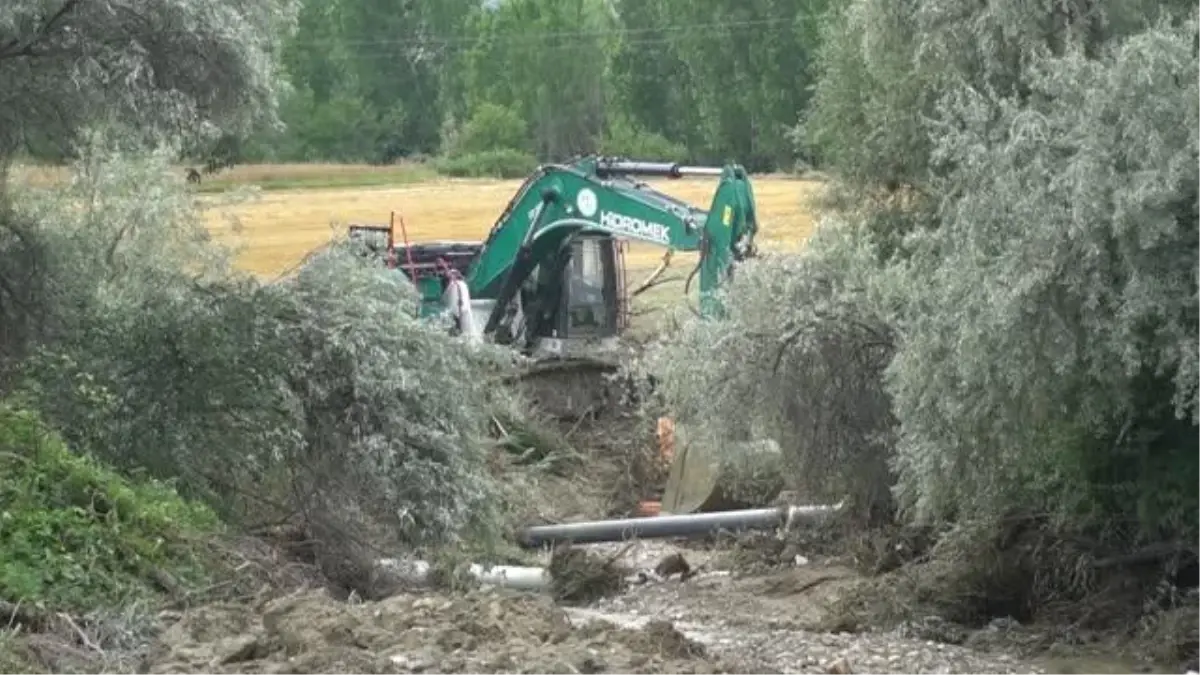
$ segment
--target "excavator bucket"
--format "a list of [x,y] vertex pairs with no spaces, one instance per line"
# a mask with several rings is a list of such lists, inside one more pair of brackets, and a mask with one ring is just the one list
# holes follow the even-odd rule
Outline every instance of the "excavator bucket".
[[722,451],[681,425],[675,423],[670,438],[672,453],[671,464],[661,504],[661,514],[678,515],[732,510],[766,506],[776,498],[783,489],[782,455],[778,443],[768,440],[732,444]]

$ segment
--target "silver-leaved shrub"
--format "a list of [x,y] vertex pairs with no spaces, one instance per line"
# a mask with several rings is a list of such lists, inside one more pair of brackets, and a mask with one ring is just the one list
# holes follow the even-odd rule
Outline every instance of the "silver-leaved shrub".
[[908,241],[913,254],[893,294],[907,305],[896,328],[904,338],[887,380],[902,430],[896,460],[901,502],[919,518],[945,518],[964,513],[997,513],[1016,504],[1079,520],[1092,516],[1132,520],[1160,535],[1196,526],[1197,314],[1197,80],[1194,19],[1182,25],[1157,27],[1120,41],[1099,59],[1076,52],[1033,60],[1024,77],[1025,94],[1005,95],[964,85],[943,100],[931,129],[937,167],[938,227],[922,229]]
[[740,442],[766,436],[779,442],[785,455],[791,485],[808,501],[835,501],[848,496],[858,515],[875,518],[889,515],[891,482],[886,461],[895,422],[883,386],[883,373],[895,349],[894,335],[878,302],[877,251],[858,226],[848,223],[829,223],[818,230],[802,255],[767,255],[743,265],[721,295],[729,314],[723,321],[691,320],[651,345],[634,371],[657,378],[656,392],[679,421],[692,427],[689,437],[703,438],[721,453]]
[[236,522],[253,523],[293,516],[309,524],[327,546],[338,549],[433,545],[494,536],[498,531],[497,489],[487,468],[487,422],[498,407],[512,408],[512,397],[496,379],[513,361],[507,350],[450,339],[441,327],[415,318],[416,296],[411,285],[351,245],[330,246],[289,278],[269,284],[230,271],[224,254],[209,241],[193,201],[168,163],[174,152],[128,157],[88,153],[70,186],[52,193],[22,192],[15,215],[43,253],[40,325],[33,352],[21,372],[38,405],[73,442],[120,468],[178,480],[185,491],[205,497]]

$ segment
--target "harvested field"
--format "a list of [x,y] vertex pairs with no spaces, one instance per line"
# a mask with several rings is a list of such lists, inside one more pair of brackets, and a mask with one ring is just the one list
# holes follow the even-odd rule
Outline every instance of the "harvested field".
[[[437,240],[479,240],[485,237],[499,214],[520,185],[520,180],[434,180],[401,185],[264,191],[254,202],[212,209],[206,214],[217,236],[240,250],[238,263],[241,268],[261,275],[275,275],[287,270],[310,251],[343,234],[348,223],[386,223],[392,210],[404,219],[411,240],[417,242]],[[755,177],[754,186],[762,223],[760,246],[773,250],[787,250],[800,246],[810,233],[813,225],[810,201],[822,186],[818,182],[771,176]],[[680,180],[651,183],[660,189],[698,205],[708,205],[715,187],[715,180]],[[632,274],[655,267],[663,250],[648,245],[633,245],[627,262]],[[253,183],[264,170],[245,169],[246,182]],[[240,232],[233,232],[227,223],[230,216],[237,221]],[[681,255],[676,262],[681,268],[689,259]],[[277,167],[272,175],[284,175],[283,169]]]

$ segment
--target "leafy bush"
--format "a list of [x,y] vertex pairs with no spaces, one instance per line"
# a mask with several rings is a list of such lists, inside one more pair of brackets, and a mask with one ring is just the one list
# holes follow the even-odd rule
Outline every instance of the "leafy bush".
[[877,280],[874,252],[853,227],[829,225],[820,229],[804,255],[767,257],[745,264],[724,291],[728,315],[724,321],[692,320],[684,323],[681,334],[669,335],[652,345],[639,369],[658,378],[657,391],[671,411],[697,435],[703,434],[718,448],[729,448],[740,442],[767,436],[779,442],[787,462],[789,483],[807,499],[837,501],[846,496],[859,515],[870,520],[890,515],[890,479],[886,464],[893,422],[883,386],[883,372],[894,350],[892,334],[884,317],[872,304]]
[[526,123],[515,110],[501,105],[486,102],[479,105],[470,118],[457,133],[451,146],[442,148],[447,156],[453,157],[507,150],[527,151],[529,143]]
[[670,161],[681,161],[688,156],[687,150],[682,144],[673,142],[660,134],[641,129],[632,122],[624,119],[611,120],[606,133],[600,144],[600,152],[606,154],[640,159]]
[[72,453],[38,416],[8,401],[0,404],[0,599],[57,610],[88,611],[162,593],[154,575],[164,572],[186,587],[205,583],[211,571],[200,544],[202,536],[217,531],[219,524],[214,513],[204,506],[182,500],[168,485],[148,480],[128,481],[90,458]]
[[527,176],[537,168],[539,162],[533,155],[518,150],[502,149],[468,154],[439,159],[436,164],[438,172],[455,177],[473,177],[517,178]]
[[[294,277],[270,286],[228,274],[211,244],[194,236],[201,225],[164,153],[145,162],[94,160],[72,191],[22,199],[23,212],[53,253],[45,277],[53,290],[43,311],[63,324],[63,330],[41,336],[36,356],[24,364],[25,387],[72,442],[124,470],[143,469],[158,477],[179,477],[181,491],[208,499],[229,519],[242,523],[296,516],[322,541],[327,572],[351,585],[374,549],[447,544],[466,538],[482,541],[498,533],[497,489],[486,467],[490,410],[511,404],[505,390],[490,377],[511,363],[509,351],[449,339],[439,327],[416,318],[416,292],[404,278],[368,259],[355,246],[336,246],[315,257]],[[87,211],[71,208],[98,185],[105,186]]]
[[436,161],[437,170],[443,174],[456,177],[486,177],[509,178],[524,177],[536,169],[538,162],[528,150],[528,136],[525,121],[512,109],[492,103],[482,103],[472,116],[460,129],[448,121],[443,130],[443,157]]
[[1197,529],[1197,322],[1197,170],[1197,76],[1194,21],[1184,27],[1151,30],[1122,42],[1110,57],[1092,60],[1076,55],[1036,60],[1024,78],[1029,94],[1019,99],[963,88],[941,105],[934,158],[946,175],[937,182],[939,228],[924,228],[908,242],[913,256],[892,290],[905,307],[898,329],[905,341],[888,376],[902,430],[896,464],[901,502],[919,519],[1004,515],[1013,505],[1050,512],[1075,522],[1139,523],[1145,536],[1195,536]]

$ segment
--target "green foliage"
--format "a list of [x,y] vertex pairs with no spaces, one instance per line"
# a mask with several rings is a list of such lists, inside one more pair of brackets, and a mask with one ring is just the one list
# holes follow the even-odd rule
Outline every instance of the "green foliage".
[[[943,102],[933,158],[946,176],[938,182],[940,227],[914,238],[907,280],[893,289],[906,307],[899,329],[907,340],[888,377],[904,430],[897,458],[901,499],[919,517],[945,517],[966,509],[990,512],[1016,502],[1078,516],[1098,507],[1102,518],[1126,517],[1154,535],[1196,530],[1197,481],[1171,479],[1171,473],[1196,468],[1197,312],[1197,62],[1193,25],[1154,29],[1120,42],[1111,57],[1090,60],[1077,53],[1034,61],[1023,81],[1027,97],[991,95],[966,87]],[[1113,494],[1094,502],[1097,491]]]
[[[480,8],[477,0],[340,0],[335,3],[313,3],[315,13],[325,4],[326,18],[313,21],[314,33],[333,32],[338,36],[334,54],[344,55],[345,70],[342,76],[384,121],[396,110],[407,111],[402,123],[393,127],[385,141],[399,157],[413,153],[436,154],[441,121],[450,114],[461,113],[454,108],[447,83],[451,76],[450,68],[459,61],[469,16]],[[328,51],[311,51],[305,56],[316,65],[327,59]],[[298,36],[297,42],[305,46],[311,43]]]
[[828,15],[825,35],[819,57],[820,76],[804,126],[808,150],[819,168],[837,173],[847,187],[920,186],[924,181],[930,143],[922,122],[938,92],[930,87],[931,75],[915,58],[917,36],[913,16],[917,3],[882,0],[853,0]]
[[[922,191],[929,181],[935,133],[926,124],[942,97],[964,85],[1022,99],[1030,94],[1024,79],[1027,67],[1043,52],[1062,56],[1077,50],[1091,58],[1100,54],[1107,43],[1149,27],[1160,15],[1180,16],[1191,8],[1184,2],[1149,3],[1142,0],[1079,0],[1031,5],[1021,0],[1005,0],[974,8],[953,0],[891,2],[887,0],[850,0],[827,15],[816,68],[820,74],[803,127],[809,149],[820,168],[839,174],[847,187],[866,192],[910,186]],[[851,200],[856,205],[862,201],[861,193]]]
[[361,162],[376,161],[382,151],[382,138],[388,131],[389,124],[380,121],[365,101],[353,93],[339,92],[321,101],[311,90],[298,90],[285,99],[281,112],[282,119],[288,125],[286,134],[279,134],[275,151],[277,159],[285,161],[322,161]]
[[593,150],[603,125],[605,50],[605,36],[610,20],[603,2],[596,0],[509,0],[492,10],[479,9],[469,28],[475,40],[463,57],[462,79],[468,106],[475,109],[487,101],[514,109],[528,125],[536,157],[560,161],[576,154]]
[[451,157],[499,151],[523,151],[528,144],[526,124],[516,111],[503,106],[491,103],[482,103],[455,137],[455,142],[449,147],[443,148],[446,155]]
[[685,322],[683,334],[656,348],[648,365],[670,407],[723,442],[768,435],[780,441],[795,474],[810,484],[880,505],[880,485],[890,483],[904,517],[931,525],[996,523],[1015,514],[1037,514],[1049,537],[1082,532],[1103,545],[1132,546],[1138,540],[1194,540],[1198,528],[1197,389],[1198,293],[1197,130],[1200,124],[1195,13],[1185,22],[1169,4],[1158,14],[1116,1],[1102,6],[1111,23],[1088,16],[1054,34],[1057,8],[1018,16],[1016,2],[978,8],[856,0],[831,19],[823,53],[823,76],[807,129],[819,157],[840,170],[838,218],[827,219],[804,255],[747,265],[727,290],[728,322]]
[[720,322],[697,320],[685,322],[680,333],[666,335],[653,345],[638,370],[658,377],[656,391],[690,432],[711,439],[711,446],[728,450],[746,441],[766,437],[778,440],[786,462],[788,483],[808,501],[836,501],[848,496],[850,505],[861,518],[875,519],[889,515],[891,481],[886,464],[893,423],[888,399],[883,390],[883,372],[893,352],[891,329],[873,301],[879,283],[874,251],[851,225],[825,225],[800,257],[768,257],[745,264],[724,291],[728,317]]
[[[808,103],[812,81],[812,61],[820,42],[814,23],[826,12],[828,0],[658,0],[658,5],[668,27],[672,52],[685,67],[680,72],[670,73],[658,86],[690,87],[695,114],[689,148],[713,162],[735,157],[753,171],[791,165],[794,158],[786,135]],[[629,40],[637,50],[638,35]],[[662,128],[648,123],[648,128],[656,131]],[[670,114],[681,114],[678,108]]]
[[[22,31],[14,44],[23,47],[26,37],[56,48],[79,26],[86,28],[81,44],[37,52],[35,77],[23,78],[17,65],[25,58],[0,52],[0,84],[11,70],[13,96],[0,98],[0,127],[37,157],[59,159],[68,154],[71,132],[100,109],[149,132],[190,135],[183,154],[197,163],[210,158],[214,137],[237,138],[239,161],[366,161],[386,163],[414,155],[454,155],[440,131],[443,119],[466,119],[488,103],[514,112],[526,129],[520,142],[460,151],[459,155],[505,148],[528,150],[541,160],[557,161],[606,146],[677,151],[681,161],[719,162],[734,158],[757,171],[792,166],[796,155],[786,137],[811,98],[815,57],[823,38],[818,30],[829,0],[636,0],[509,0],[492,7],[473,0],[338,0],[334,3],[281,0],[250,9],[226,0],[206,0],[192,7],[168,3],[135,23],[92,9],[89,2],[69,2],[68,18],[35,39],[38,3],[25,0],[6,10]],[[70,80],[69,66],[83,53],[101,55],[76,94],[41,85]],[[39,116],[32,101],[48,95],[62,115]],[[154,44],[145,54],[109,48],[110,44]],[[120,72],[129,86],[104,88],[106,75]],[[176,24],[196,29],[184,39]],[[0,20],[0,41],[7,38]],[[177,107],[172,92],[182,94]]]
[[[284,100],[285,131],[263,130],[245,144],[248,153],[268,160],[345,159],[375,147],[370,157],[384,162],[415,154],[456,156],[502,149],[525,149],[542,161],[558,161],[603,147],[673,153],[680,161],[719,162],[734,158],[755,170],[792,166],[796,155],[786,137],[811,98],[815,57],[822,38],[818,29],[828,0],[727,0],[702,2],[669,0],[513,0],[492,5],[470,0],[340,0],[302,3],[296,33],[282,48],[282,62],[304,105]],[[457,148],[440,127],[445,119],[467,120],[489,104],[512,111],[524,127],[519,143],[506,132],[503,141],[488,139],[475,149]]]
[[514,178],[525,177],[534,171],[539,164],[533,155],[517,150],[494,150],[456,156],[456,157],[437,159],[436,166],[440,173],[456,177],[481,177]]
[[37,415],[10,402],[0,403],[0,598],[55,610],[88,611],[161,594],[152,575],[163,571],[187,588],[206,582],[210,570],[200,538],[219,529],[215,513],[203,506],[182,500],[168,485],[146,480],[129,481],[87,457],[72,453]]
[[[486,464],[490,410],[512,397],[492,378],[510,364],[508,351],[449,339],[439,327],[416,318],[416,293],[403,277],[360,256],[356,248],[335,247],[313,258],[294,278],[268,285],[231,275],[212,254],[212,245],[193,236],[201,226],[194,205],[167,162],[170,151],[139,162],[109,161],[99,154],[71,191],[22,198],[18,205],[52,254],[43,273],[51,289],[41,311],[62,329],[40,335],[36,357],[23,364],[26,389],[71,442],[123,470],[143,469],[156,477],[178,478],[181,491],[205,499],[234,523],[254,523],[291,516],[302,518],[325,545],[322,562],[329,573],[351,585],[373,548],[448,544],[467,537],[480,541],[499,536],[495,487]],[[99,186],[103,188],[85,213],[73,206]],[[138,227],[149,218],[156,227]]]
[[148,139],[163,133],[215,137],[217,130],[233,133],[274,121],[275,96],[281,85],[273,56],[294,21],[297,1],[283,0],[249,3],[238,0],[168,0],[139,8],[136,18],[105,3],[71,1],[48,4],[39,0],[10,0],[0,7],[0,124],[0,165],[4,165],[22,148],[63,155],[70,150],[78,132],[91,125],[118,120]]
[[600,143],[599,149],[602,154],[645,159],[673,160],[677,161],[687,157],[688,153],[682,144],[672,142],[660,134],[638,128],[629,120],[618,120],[609,122],[608,131]]
[[528,140],[525,122],[512,108],[485,102],[479,105],[470,119],[459,129],[448,121],[443,131],[443,148],[447,154],[436,161],[436,169],[443,174],[456,177],[483,177],[514,178],[528,176],[537,166],[537,159],[526,150]]

